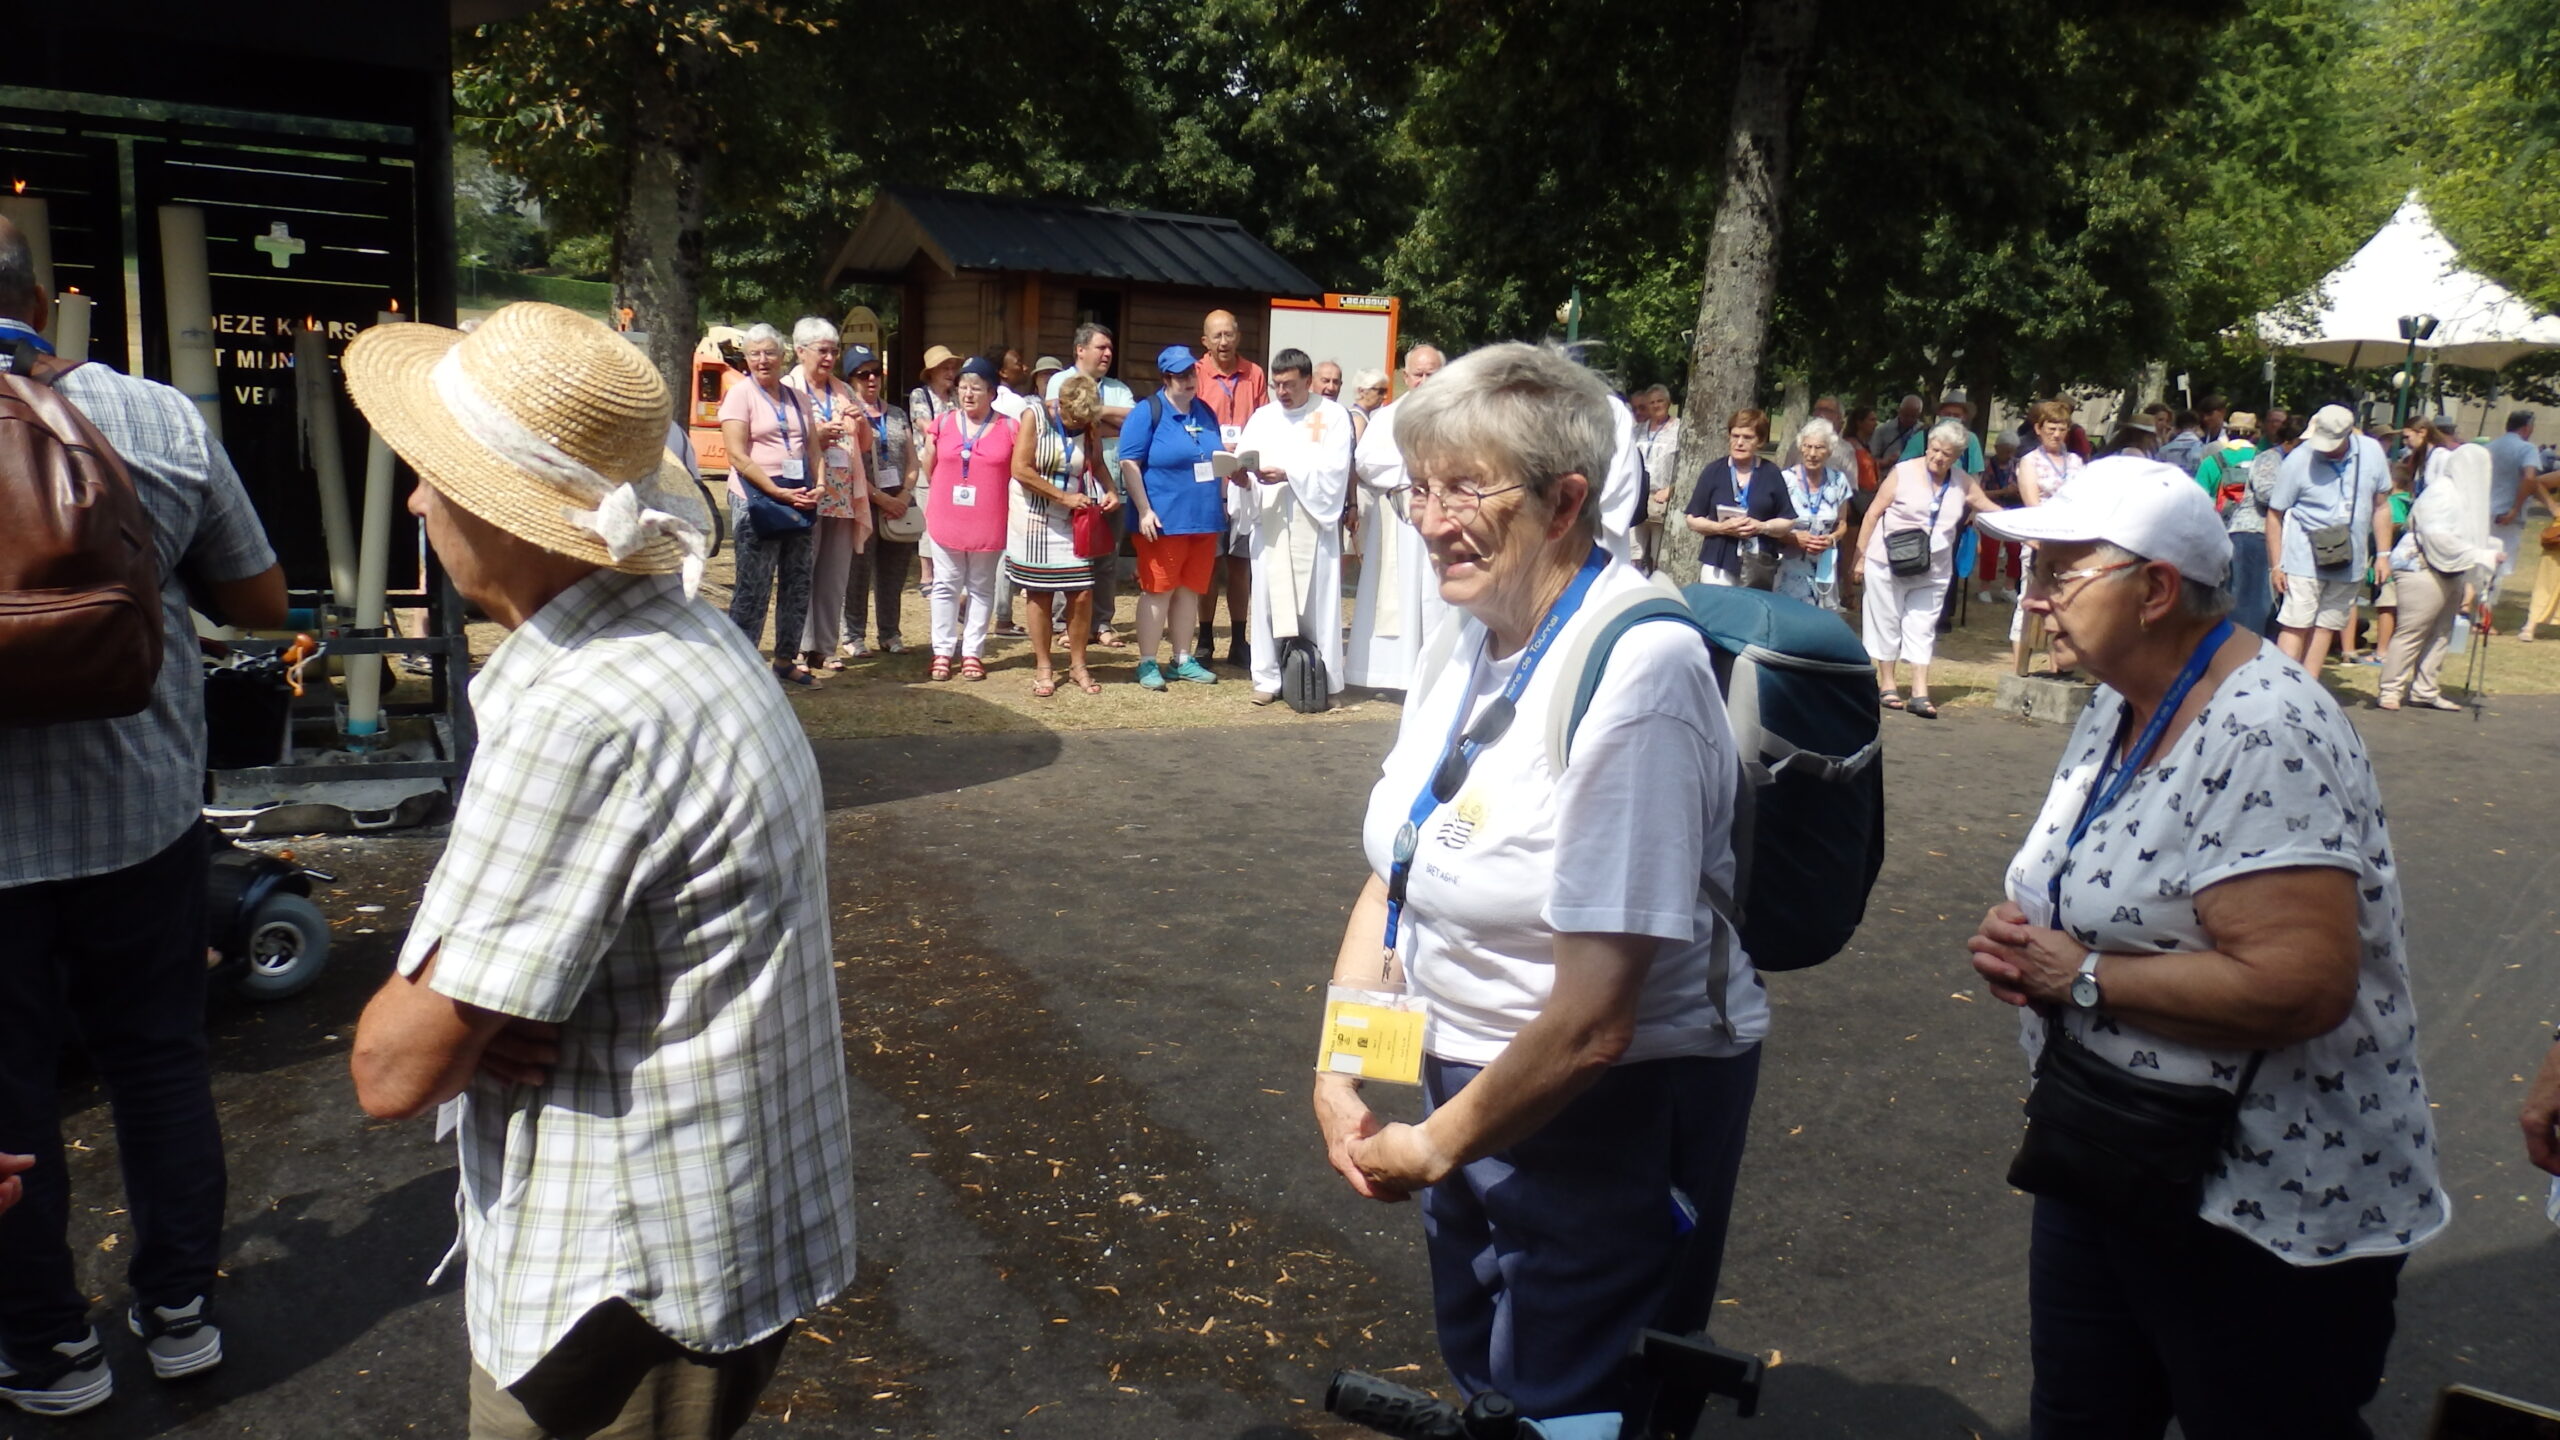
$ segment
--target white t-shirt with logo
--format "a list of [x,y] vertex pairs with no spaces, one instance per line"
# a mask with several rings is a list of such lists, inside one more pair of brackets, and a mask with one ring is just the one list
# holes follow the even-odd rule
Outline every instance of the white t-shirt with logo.
[[[2191,897],[2222,880],[2273,869],[2310,866],[2342,869],[2356,877],[2361,961],[2353,1010],[2339,1028],[2305,1043],[2266,1052],[2232,1136],[2237,1152],[2207,1181],[2200,1215],[2296,1264],[2409,1251],[2446,1225],[2450,1206],[2439,1185],[2435,1124],[2419,1068],[2400,891],[2376,779],[2356,733],[2330,696],[2270,644],[2225,678],[2193,721],[2067,855],[2067,840],[2125,710],[2112,688],[2091,699],[2065,748],[2044,808],[2008,870],[2007,892],[2037,924],[2050,926],[2048,885],[2061,869],[2062,927],[2077,943],[2109,953],[2106,973],[2143,964],[2145,954],[2211,949]],[[2155,1033],[2103,1009],[2063,1014],[2063,1029],[2103,1058],[2143,1078],[2232,1089],[2250,1052],[2197,1046]],[[2024,1010],[2022,1042],[2033,1057],[2043,1046],[2043,1019]]]
[[[1692,628],[1657,621],[1624,633],[1571,745],[1571,762],[1560,778],[1547,763],[1544,721],[1555,686],[1579,684],[1564,658],[1602,599],[1651,583],[1621,560],[1598,576],[1582,611],[1564,627],[1523,694],[1510,730],[1477,756],[1461,793],[1427,817],[1409,884],[1400,945],[1409,986],[1429,1001],[1424,1048],[1444,1060],[1488,1065],[1544,1006],[1554,986],[1555,937],[1561,932],[1640,934],[1663,941],[1647,973],[1628,1061],[1742,1054],[1766,1036],[1769,1017],[1765,991],[1734,936],[1701,895],[1702,871],[1730,890],[1735,876],[1729,836],[1738,759],[1705,645]],[[1465,618],[1453,656],[1426,693],[1408,706],[1365,817],[1363,847],[1376,875],[1389,875],[1395,835],[1439,763],[1461,702],[1472,720],[1506,685],[1521,659],[1484,660],[1484,627]],[[1723,1026],[1709,980],[1719,947],[1730,957]]]

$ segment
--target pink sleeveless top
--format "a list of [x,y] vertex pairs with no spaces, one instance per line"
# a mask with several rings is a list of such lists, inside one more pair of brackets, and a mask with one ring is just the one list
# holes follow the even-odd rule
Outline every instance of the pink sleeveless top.
[[1016,429],[1013,421],[991,410],[982,429],[956,408],[938,416],[933,430],[934,464],[927,501],[927,532],[933,543],[952,553],[1001,552],[1005,541]]
[[1952,467],[1943,488],[1929,475],[1924,457],[1901,462],[1891,471],[1896,495],[1875,526],[1864,556],[1865,564],[1879,570],[1886,569],[1885,536],[1897,530],[1926,527],[1931,533],[1932,575],[1942,579],[1951,560],[1954,538],[1966,511],[1966,474],[1960,466]]

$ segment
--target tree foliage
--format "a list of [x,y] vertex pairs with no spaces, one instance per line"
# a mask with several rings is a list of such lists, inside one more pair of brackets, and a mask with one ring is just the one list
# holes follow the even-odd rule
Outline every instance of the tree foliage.
[[2546,310],[2560,310],[2560,231],[2551,197],[2560,193],[2560,7],[2549,0],[2411,0],[2397,53],[2405,57],[2415,112],[2425,121],[2422,190],[2438,223],[2473,268],[2502,281]]
[[[1018,7],[1001,17],[909,0],[764,0],[719,6],[660,0],[556,0],[469,43],[457,87],[465,130],[541,201],[557,232],[609,229],[632,64],[692,55],[707,128],[704,287],[713,314],[774,317],[842,302],[815,292],[827,258],[882,183],[915,183],[1235,216],[1332,289],[1380,288],[1405,297],[1408,333],[1456,346],[1553,333],[1555,309],[1579,286],[1600,361],[1628,385],[1682,378],[1740,43],[1739,0],[1670,7],[1639,0],[1419,0],[1393,7],[1300,0],[1130,0]],[[2549,109],[2549,0],[1895,0],[1827,0],[1824,45],[1804,101],[1767,376],[1866,396],[1957,382],[2014,399],[2071,386],[2114,386],[2155,360],[2235,388],[2258,370],[2254,342],[2225,335],[2342,261],[2390,211],[2426,127],[2403,101],[2414,83],[2386,50],[2393,18],[2423,5],[2497,10],[2510,82],[2449,56],[2433,94]],[[2469,228],[2457,239],[2534,255],[2531,233],[2507,242],[2449,198]]]

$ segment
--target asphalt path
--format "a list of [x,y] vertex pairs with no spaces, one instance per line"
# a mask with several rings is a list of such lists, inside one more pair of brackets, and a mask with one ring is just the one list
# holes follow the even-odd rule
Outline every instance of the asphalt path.
[[[1324,1166],[1306,1100],[1319,990],[1362,871],[1355,827],[1389,729],[1384,723],[1281,729],[951,736],[823,743],[836,943],[858,1126],[862,1275],[796,1338],[751,1434],[1266,1439],[1345,1434],[1316,1412],[1326,1374],[1346,1363],[1438,1384],[1416,1213],[1355,1198]],[[1778,1356],[1758,1420],[1712,1419],[1703,1433],[1795,1437],[1986,1437],[2024,1434],[2027,1201],[2002,1183],[2027,1081],[2013,1014],[1984,995],[1961,951],[2044,787],[2061,733],[1977,712],[1889,719],[1890,858],[1854,947],[1826,968],[1771,979],[1775,1009],[1717,1314],[1721,1342]],[[372,1123],[354,1105],[343,1068],[354,1015],[387,968],[438,843],[432,836],[304,842],[301,854],[342,877],[321,902],[338,926],[339,958],[318,990],[276,1006],[219,998],[211,1015],[232,1182],[223,1307],[230,1363],[196,1382],[158,1387],[125,1337],[111,1336],[121,1391],[89,1417],[51,1424],[0,1410],[0,1437],[459,1435],[467,1364],[457,1281],[424,1283],[451,1238],[452,1156],[425,1124]],[[2440,1118],[2455,1225],[2406,1270],[2389,1378],[2369,1416],[2382,1436],[2419,1436],[2436,1389],[2454,1381],[2559,1402],[2560,1249],[2512,1117],[2554,1019],[2560,700],[2513,700],[2486,716],[2357,714],[2381,771],[2410,917],[2425,1069]],[[78,1076],[65,1084],[84,1284],[118,1311],[128,1228],[104,1097]]]

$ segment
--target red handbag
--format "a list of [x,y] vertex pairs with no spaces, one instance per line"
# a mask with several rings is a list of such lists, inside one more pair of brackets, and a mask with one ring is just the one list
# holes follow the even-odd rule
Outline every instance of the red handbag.
[[[1071,511],[1073,548],[1078,558],[1092,560],[1115,554],[1119,539],[1114,513],[1105,511],[1096,503]],[[1092,447],[1089,441],[1086,459],[1087,475],[1092,475],[1094,469]],[[1092,489],[1088,486],[1085,490],[1089,497]]]

